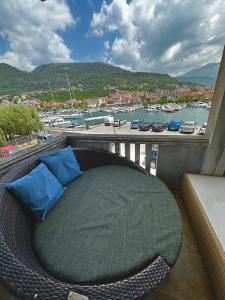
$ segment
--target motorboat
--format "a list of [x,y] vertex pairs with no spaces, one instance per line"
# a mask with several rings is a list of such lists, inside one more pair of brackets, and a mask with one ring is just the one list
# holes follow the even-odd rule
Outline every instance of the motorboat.
[[171,113],[176,111],[175,107],[172,105],[163,105],[161,109],[162,111]]

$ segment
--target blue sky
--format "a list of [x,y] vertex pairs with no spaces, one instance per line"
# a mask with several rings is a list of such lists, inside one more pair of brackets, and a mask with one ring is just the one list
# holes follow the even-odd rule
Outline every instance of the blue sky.
[[10,45],[9,44],[8,40],[2,36],[0,34],[0,55],[3,54],[8,50],[9,50]]
[[102,61],[133,71],[168,73],[172,75],[179,75],[206,64],[220,61],[225,39],[224,25],[225,21],[225,0],[210,1],[206,0],[150,0],[48,0],[44,2],[37,0],[8,0],[0,2],[0,63],[7,63],[23,70],[29,71],[42,64],[50,63],[71,62]]
[[89,0],[78,0],[76,1],[67,1],[74,19],[78,19],[76,26],[74,26],[65,31],[62,31],[60,34],[63,38],[67,46],[72,50],[71,57],[76,61],[96,61],[101,60],[102,53],[104,52],[104,40],[108,39],[108,40],[112,41],[111,34],[103,38],[100,38],[92,35],[90,31],[90,25],[92,18],[94,12],[98,12],[100,9],[102,4],[102,0],[97,0],[93,1]]

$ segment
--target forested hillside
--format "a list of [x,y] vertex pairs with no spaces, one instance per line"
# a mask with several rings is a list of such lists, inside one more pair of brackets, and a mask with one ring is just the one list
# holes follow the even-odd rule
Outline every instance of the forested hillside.
[[146,73],[140,72],[135,73],[101,62],[95,63],[66,63],[42,65],[31,72],[24,72],[6,64],[0,64],[0,95],[9,94],[20,93],[28,91],[41,90],[48,90],[49,88],[48,82],[50,82],[52,88],[67,88],[66,74],[67,73],[71,84],[75,90],[81,93],[86,93],[92,96],[100,96],[108,93],[109,90],[117,89],[128,90],[153,90],[160,88],[173,89],[176,85],[181,83],[167,74]]

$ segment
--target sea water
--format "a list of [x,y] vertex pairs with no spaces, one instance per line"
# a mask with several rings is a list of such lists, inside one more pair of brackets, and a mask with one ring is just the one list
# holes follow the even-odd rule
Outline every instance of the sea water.
[[[113,113],[100,112],[92,113],[86,113],[84,114],[84,118],[96,117],[100,116],[109,115],[114,116],[115,120],[116,120],[120,119],[129,121],[136,120],[155,122],[164,122],[162,123],[170,122],[172,119],[186,121],[193,121],[198,123],[196,124],[200,126],[203,124],[207,121],[209,113],[209,110],[202,108],[184,108],[179,111],[178,111],[171,113],[160,111],[154,112],[150,112],[146,110],[142,109],[137,110],[132,112],[121,112],[113,114]],[[76,123],[79,123],[78,120],[72,120]],[[82,124],[82,120],[80,120],[81,122]]]

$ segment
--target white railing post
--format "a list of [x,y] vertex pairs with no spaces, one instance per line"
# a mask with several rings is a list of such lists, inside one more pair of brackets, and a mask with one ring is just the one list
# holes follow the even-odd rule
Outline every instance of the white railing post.
[[140,162],[140,144],[135,144],[135,164],[136,162],[139,166]]
[[125,143],[125,157],[130,160],[130,143]]
[[152,144],[147,143],[145,149],[146,159],[146,163],[145,167],[148,173],[149,172],[150,174],[150,159],[152,147]]

